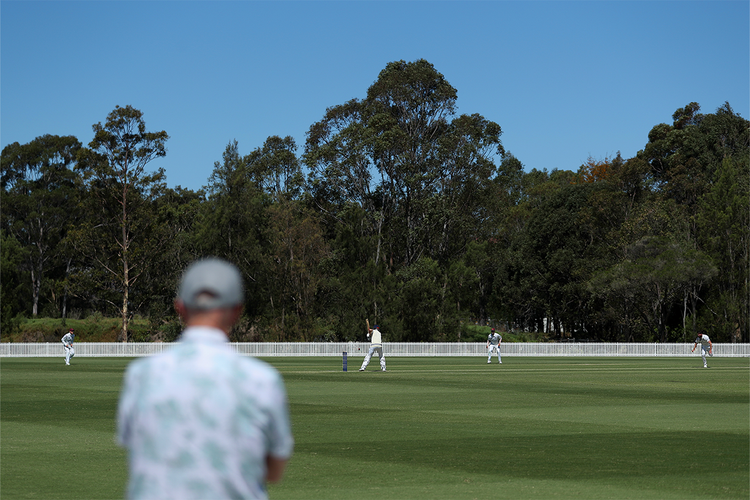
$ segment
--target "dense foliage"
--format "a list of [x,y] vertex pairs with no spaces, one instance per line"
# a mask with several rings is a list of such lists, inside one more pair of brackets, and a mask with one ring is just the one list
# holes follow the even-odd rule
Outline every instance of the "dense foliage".
[[181,271],[195,258],[211,255],[227,258],[241,268],[249,291],[244,318],[232,334],[235,341],[360,340],[365,318],[382,325],[389,341],[458,341],[467,323],[491,323],[511,330],[541,332],[548,337],[616,341],[683,341],[702,329],[718,342],[747,342],[750,331],[750,123],[725,104],[711,114],[701,114],[697,103],[675,111],[671,124],[654,125],[642,150],[633,158],[592,159],[575,170],[525,171],[522,162],[503,147],[500,126],[480,115],[456,115],[457,92],[428,61],[389,63],[363,98],[332,106],[311,126],[302,152],[291,137],[269,137],[261,147],[243,156],[236,140],[229,143],[201,191],[166,187],[164,171],[148,172],[148,163],[166,154],[167,132],[147,132],[142,112],[129,106],[115,109],[104,124],[93,125],[95,136],[86,148],[75,137],[41,136],[27,144],[9,144],[2,152],[2,290],[2,332],[10,332],[22,316],[77,317],[99,314],[122,317],[121,341],[145,339],[128,333],[128,321],[136,315],[152,320],[149,338],[170,340],[178,330],[172,302]]

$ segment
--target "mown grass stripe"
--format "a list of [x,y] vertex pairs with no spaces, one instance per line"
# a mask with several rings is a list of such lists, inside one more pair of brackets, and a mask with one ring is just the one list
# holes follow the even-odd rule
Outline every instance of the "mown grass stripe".
[[[507,358],[501,366],[481,358],[389,358],[387,371],[341,372],[340,360],[329,358],[265,358],[285,375],[297,445],[283,482],[270,488],[271,499],[537,499],[541,498],[624,499],[747,499],[750,495],[750,360],[743,358],[715,359],[706,371],[698,360],[682,358]],[[0,497],[14,499],[122,499],[127,474],[125,453],[114,443],[115,413],[123,371],[130,359],[81,357],[67,368],[61,359],[5,358],[0,363]]]

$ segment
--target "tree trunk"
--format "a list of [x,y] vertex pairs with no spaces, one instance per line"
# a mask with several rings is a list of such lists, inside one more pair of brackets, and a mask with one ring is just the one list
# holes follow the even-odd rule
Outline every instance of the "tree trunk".
[[122,315],[122,327],[121,336],[122,342],[127,343],[128,341],[128,312],[129,290],[129,272],[127,259],[124,259],[123,266],[124,277],[123,282],[124,288],[123,292]]
[[38,306],[41,289],[41,284],[43,273],[44,261],[43,242],[44,232],[41,228],[41,221],[37,221],[37,223],[40,227],[39,234],[39,240],[34,245],[38,251],[38,258],[36,268],[35,267],[34,262],[31,262],[31,269],[32,291],[33,297],[32,314],[35,318],[38,314]]
[[66,267],[65,276],[66,280],[65,283],[63,296],[62,301],[62,318],[64,321],[67,317],[67,304],[68,288],[67,279],[69,275],[71,266],[72,258],[68,258]]
[[123,175],[122,212],[122,242],[121,246],[123,269],[123,292],[122,315],[122,325],[121,338],[124,343],[128,343],[128,312],[129,290],[129,263],[128,218],[128,211],[127,198],[128,190],[127,173],[128,169],[126,164]]
[[39,297],[41,285],[41,279],[39,274],[32,268],[31,274],[32,294],[33,303],[32,304],[32,314],[35,318],[38,314],[38,307]]
[[682,316],[683,336],[683,342],[686,341],[686,326],[687,304],[687,291],[685,291],[683,299],[683,312]]

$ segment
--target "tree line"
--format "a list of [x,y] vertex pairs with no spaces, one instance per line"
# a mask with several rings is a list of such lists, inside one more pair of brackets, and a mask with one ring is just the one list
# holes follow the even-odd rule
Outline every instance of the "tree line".
[[[147,132],[143,112],[130,106],[116,107],[102,123],[93,124],[94,139],[86,146],[73,136],[43,135],[27,144],[12,143],[2,150],[1,255],[2,331],[11,331],[23,317],[83,317],[98,313],[122,318],[121,341],[175,339],[180,327],[172,305],[181,271],[194,259],[211,255],[228,259],[242,269],[248,293],[244,316],[230,336],[237,341],[360,340],[365,318],[383,325],[390,341],[466,341],[466,323],[493,324],[517,332],[540,332],[548,339],[572,338],[607,341],[682,341],[703,330],[718,342],[747,342],[750,325],[750,124],[726,103],[710,114],[702,114],[696,102],[674,111],[671,124],[657,124],[649,131],[647,144],[632,158],[591,158],[575,170],[525,170],[522,162],[503,147],[501,126],[478,114],[456,114],[457,91],[427,60],[389,62],[363,97],[330,107],[308,131],[302,152],[291,137],[269,136],[262,146],[243,156],[236,140],[230,141],[202,190],[167,188],[164,170],[150,167],[167,154],[168,132]],[[136,315],[150,320],[150,332],[143,338],[132,337],[127,326]]]

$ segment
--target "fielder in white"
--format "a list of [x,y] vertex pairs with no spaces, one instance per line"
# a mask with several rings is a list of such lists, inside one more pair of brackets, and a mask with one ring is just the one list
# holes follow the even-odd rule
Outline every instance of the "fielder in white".
[[502,341],[502,338],[500,334],[495,332],[495,328],[492,328],[487,340],[488,357],[487,362],[488,364],[491,363],[491,358],[494,351],[497,355],[498,363],[502,364],[500,349],[500,345]]
[[711,357],[713,356],[712,349],[712,343],[710,339],[707,335],[703,334],[698,334],[691,352],[694,352],[699,343],[701,344],[701,351],[704,368],[708,368],[707,364],[706,355],[707,354]]
[[383,352],[381,337],[381,333],[378,325],[374,325],[374,328],[369,330],[368,336],[371,336],[371,345],[367,354],[359,371],[364,371],[367,366],[368,365],[373,354],[377,352],[379,357],[380,366],[382,371],[386,371],[386,363]]
[[70,359],[75,356],[75,351],[73,347],[74,337],[74,329],[71,328],[68,333],[63,336],[61,340],[63,344],[65,353],[65,364],[70,366]]

